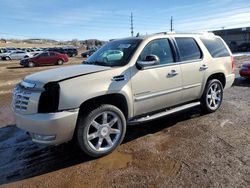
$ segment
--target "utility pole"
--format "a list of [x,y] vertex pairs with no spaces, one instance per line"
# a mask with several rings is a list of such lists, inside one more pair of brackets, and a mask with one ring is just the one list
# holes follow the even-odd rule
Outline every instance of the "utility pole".
[[131,28],[131,35],[133,38],[134,32],[133,19],[133,13],[131,11],[131,18],[130,16],[131,26],[130,30]]
[[172,33],[173,29],[173,16],[171,16],[170,25],[170,30]]

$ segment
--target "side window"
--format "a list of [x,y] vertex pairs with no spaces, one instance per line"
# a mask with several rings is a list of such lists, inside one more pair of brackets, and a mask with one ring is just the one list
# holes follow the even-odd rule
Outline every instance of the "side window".
[[44,53],[40,54],[40,57],[48,57],[49,56],[48,53]]
[[180,54],[181,61],[187,61],[198,60],[202,58],[202,54],[201,51],[196,42],[193,38],[175,38]]
[[205,38],[201,38],[201,40],[213,58],[223,57],[230,56],[229,52],[226,47],[225,45],[220,38],[207,38],[203,37]]
[[172,54],[172,49],[171,47],[168,39],[159,39],[152,41],[145,47],[140,55],[139,59],[142,60],[144,60],[146,56],[150,55],[154,55],[158,56],[160,60],[160,64],[165,64],[174,62],[173,53]]

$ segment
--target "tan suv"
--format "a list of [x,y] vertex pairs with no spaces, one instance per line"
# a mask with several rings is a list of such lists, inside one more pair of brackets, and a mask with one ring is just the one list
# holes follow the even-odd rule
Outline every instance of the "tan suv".
[[12,107],[16,118],[16,126],[29,132],[34,142],[57,145],[75,139],[83,151],[90,156],[97,157],[105,155],[114,150],[123,141],[127,124],[146,122],[185,109],[200,105],[205,112],[214,112],[220,107],[223,96],[223,90],[230,87],[235,80],[233,59],[229,49],[221,38],[212,34],[173,34],[162,33],[149,36],[129,38],[111,41],[92,55],[82,64],[54,69],[33,74],[27,77],[14,88]]

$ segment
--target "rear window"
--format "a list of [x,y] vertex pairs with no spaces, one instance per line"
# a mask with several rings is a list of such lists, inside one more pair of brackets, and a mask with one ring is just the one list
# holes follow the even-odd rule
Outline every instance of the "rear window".
[[222,57],[230,56],[230,54],[225,45],[220,38],[201,38],[201,40],[204,44],[207,49],[213,58],[217,58]]
[[193,38],[175,38],[176,42],[177,43],[180,54],[181,61],[187,61],[198,60],[202,58],[202,54],[200,49],[196,42]]

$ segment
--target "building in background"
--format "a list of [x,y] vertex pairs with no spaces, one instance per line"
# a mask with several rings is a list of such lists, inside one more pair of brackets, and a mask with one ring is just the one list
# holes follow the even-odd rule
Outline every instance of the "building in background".
[[218,35],[223,38],[233,52],[243,52],[250,51],[250,27],[244,27],[242,28],[228,29],[216,30],[212,32],[217,35]]

